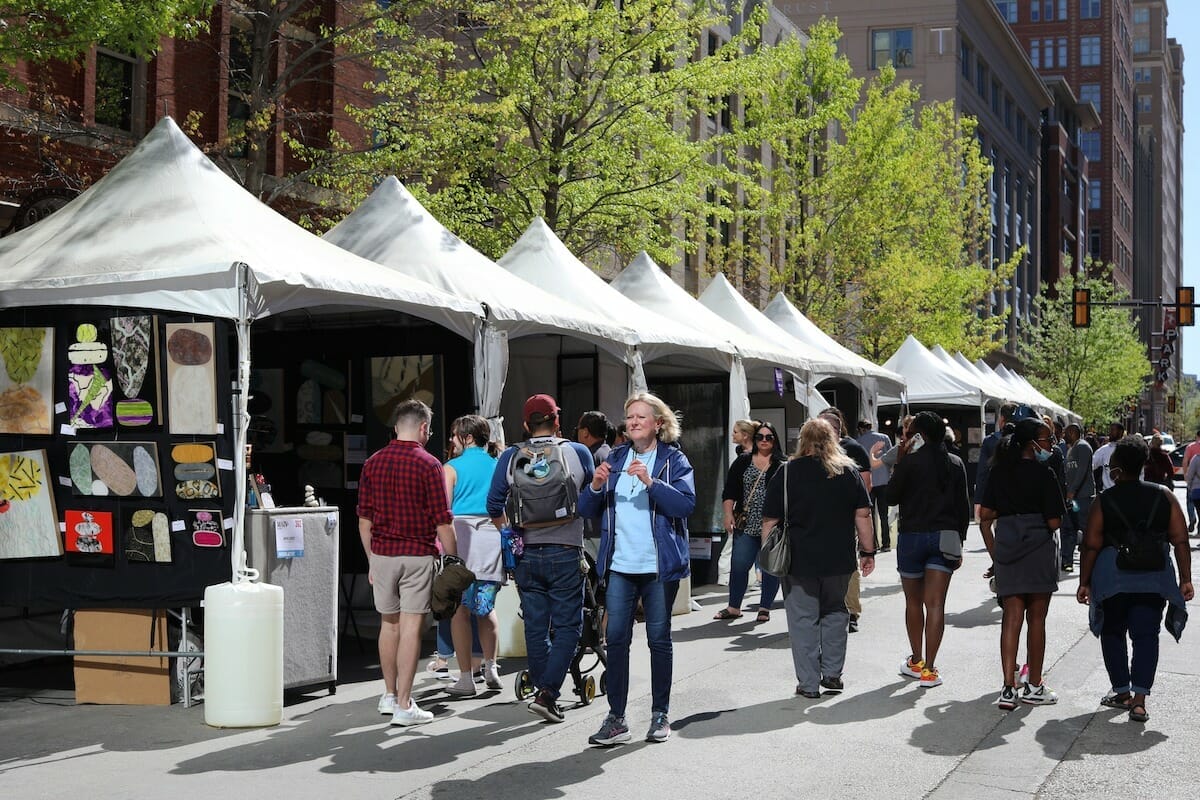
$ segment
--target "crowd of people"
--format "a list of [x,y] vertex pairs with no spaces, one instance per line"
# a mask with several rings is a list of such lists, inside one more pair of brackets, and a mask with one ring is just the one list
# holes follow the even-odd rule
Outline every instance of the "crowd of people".
[[[852,439],[841,411],[831,407],[803,425],[790,455],[778,430],[767,420],[740,420],[731,433],[739,453],[726,473],[722,495],[723,528],[732,550],[727,603],[714,616],[719,622],[740,619],[752,575],[759,581],[755,621],[766,622],[781,591],[799,697],[841,693],[849,637],[860,621],[859,578],[873,573],[876,554],[895,548],[909,649],[898,671],[929,689],[940,686],[946,598],[974,517],[992,563],[984,574],[1002,609],[999,637],[1000,710],[1058,702],[1044,675],[1047,613],[1062,574],[1074,572],[1079,549],[1077,602],[1086,605],[1112,687],[1100,702],[1144,723],[1157,664],[1160,628],[1180,638],[1193,594],[1188,533],[1195,530],[1200,493],[1200,430],[1184,455],[1187,517],[1173,493],[1173,468],[1158,436],[1129,435],[1114,422],[1105,441],[1014,404],[1004,404],[979,448],[973,488],[952,427],[928,410],[898,420],[896,442],[864,419]],[[559,697],[582,639],[588,580],[602,592],[608,714],[589,743],[606,747],[631,740],[626,714],[634,622],[644,621],[650,658],[651,698],[647,742],[668,740],[673,662],[671,616],[680,581],[689,574],[688,520],[697,506],[693,469],[680,445],[681,419],[661,398],[642,392],[628,398],[619,430],[598,410],[581,415],[572,440],[563,437],[559,406],[548,394],[533,395],[523,405],[524,440],[502,450],[484,418],[468,415],[453,421],[445,465],[426,451],[432,412],[418,400],[401,402],[392,417],[395,440],[366,461],[359,484],[359,527],[380,622],[379,653],[385,688],[377,709],[401,727],[433,719],[411,699],[423,623],[431,606],[437,563],[462,563],[473,578],[439,628],[438,651],[428,670],[450,682],[445,693],[462,699],[500,688],[496,598],[511,578],[519,591],[532,698],[527,709],[550,724],[565,720]],[[768,533],[780,530],[791,550],[785,565],[759,558]],[[448,673],[452,654],[460,670],[456,681]]]

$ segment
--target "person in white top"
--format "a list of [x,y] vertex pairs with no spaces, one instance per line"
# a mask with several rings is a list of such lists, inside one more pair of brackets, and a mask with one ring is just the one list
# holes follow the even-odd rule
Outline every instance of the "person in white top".
[[1117,442],[1125,436],[1125,429],[1121,423],[1114,422],[1110,424],[1108,441],[1094,452],[1092,460],[1092,470],[1101,470],[1099,492],[1111,487],[1115,484],[1108,472],[1109,460]]

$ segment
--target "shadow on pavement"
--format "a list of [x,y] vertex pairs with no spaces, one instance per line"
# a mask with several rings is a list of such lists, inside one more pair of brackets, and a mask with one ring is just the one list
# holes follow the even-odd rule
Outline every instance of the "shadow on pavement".
[[1006,743],[1006,738],[1024,726],[1025,717],[1035,710],[1030,706],[1019,706],[1015,711],[1001,712],[993,705],[994,693],[987,693],[974,700],[946,702],[926,707],[923,712],[929,722],[913,729],[908,743],[926,754],[960,756],[1001,746]]
[[988,596],[979,605],[966,611],[945,614],[945,625],[957,628],[973,628],[1000,624],[1002,611],[994,596]]
[[[1147,724],[1130,722],[1126,713],[1118,710],[1104,709],[1064,720],[1049,720],[1036,732],[1036,739],[1049,757],[1067,761],[1079,760],[1092,755],[1132,755],[1165,743],[1170,738],[1162,732],[1148,728]],[[1068,747],[1061,746],[1066,739]]]

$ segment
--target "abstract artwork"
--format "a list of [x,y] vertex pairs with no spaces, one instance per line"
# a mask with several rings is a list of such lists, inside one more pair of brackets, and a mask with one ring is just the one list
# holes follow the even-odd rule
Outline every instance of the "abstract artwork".
[[0,559],[36,558],[61,556],[63,552],[52,488],[50,485],[45,450],[0,453]]
[[68,510],[64,513],[65,521],[65,549],[66,553],[99,554],[114,554],[113,521],[111,512]]
[[68,446],[68,464],[73,494],[83,496],[160,497],[163,493],[156,442],[76,442]]
[[51,427],[53,408],[53,352],[54,332],[52,328],[0,328],[0,355],[5,365],[0,374],[0,433],[48,435],[52,433]]
[[307,379],[301,383],[297,393],[297,424],[347,424],[346,406],[346,377],[345,373],[323,363],[310,359],[305,359],[300,366],[300,372]]
[[215,442],[174,445],[171,451],[171,456],[174,463],[173,475],[175,480],[175,493],[178,498],[188,500],[216,498],[220,496],[220,485],[217,470]]
[[125,427],[138,427],[161,424],[161,401],[157,353],[157,316],[137,316],[115,317],[109,320],[111,336],[112,354],[118,387],[123,398],[116,402],[115,411],[118,424]]
[[170,434],[214,434],[218,432],[217,423],[215,365],[215,327],[213,323],[168,323],[165,327],[166,332],[169,429]]
[[214,510],[188,510],[188,529],[191,534],[193,544],[198,547],[218,548],[224,546],[225,542],[222,512]]
[[441,453],[444,443],[438,421],[444,419],[442,411],[442,388],[441,357],[437,355],[411,355],[388,357],[374,357],[367,360],[368,410],[365,420],[369,449],[375,451],[385,446],[393,434],[388,422],[397,404],[406,399],[418,399],[430,406],[433,411],[434,424],[426,449],[434,453]]
[[100,340],[97,326],[84,322],[76,328],[76,341],[68,347],[68,421],[71,426],[81,429],[105,429],[114,427],[114,385],[111,373],[105,364],[108,358],[108,347]]
[[130,562],[157,563],[170,563],[172,559],[172,549],[168,519],[166,513],[154,509],[143,508],[127,511],[124,528],[124,549],[126,560]]
[[248,440],[256,452],[271,453],[285,452],[291,449],[291,445],[285,441],[284,428],[284,373],[282,369],[260,369],[251,371],[248,409],[251,417],[248,429]]

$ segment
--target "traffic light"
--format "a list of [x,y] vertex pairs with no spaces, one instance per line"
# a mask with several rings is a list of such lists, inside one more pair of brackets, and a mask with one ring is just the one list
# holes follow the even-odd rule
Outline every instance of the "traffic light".
[[1176,399],[1175,395],[1170,395],[1167,399],[1167,413],[1176,413]]
[[1177,287],[1176,293],[1177,313],[1177,324],[1180,326],[1195,326],[1194,287],[1186,286],[1184,287]]
[[1090,327],[1090,289],[1082,288],[1075,288],[1073,295],[1073,310],[1072,325],[1076,328]]

